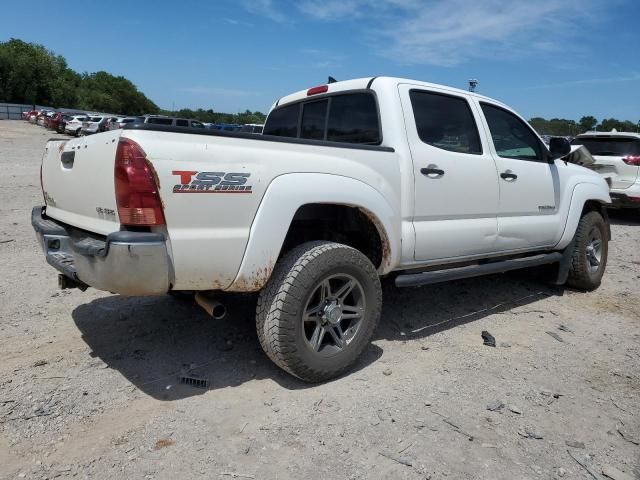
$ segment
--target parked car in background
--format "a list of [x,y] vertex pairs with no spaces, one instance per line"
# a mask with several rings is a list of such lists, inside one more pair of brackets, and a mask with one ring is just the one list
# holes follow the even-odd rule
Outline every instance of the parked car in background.
[[245,124],[238,130],[241,132],[247,133],[262,134],[264,126],[263,124]]
[[76,136],[80,135],[83,124],[89,117],[85,115],[73,115],[66,121],[65,126],[65,133],[71,134]]
[[115,121],[119,118],[121,118],[122,117],[114,116],[109,116],[104,123],[100,125],[99,130],[101,132],[107,131],[110,130],[110,124]]
[[112,130],[123,128],[125,125],[135,123],[144,123],[145,117],[119,117],[109,123],[109,129]]
[[171,126],[185,127],[196,128],[205,128],[204,123],[197,120],[189,119],[178,118],[165,116],[155,115],[148,115],[143,117],[144,119],[143,123]]
[[595,160],[594,164],[589,167],[602,175],[610,186],[610,193],[614,208],[640,208],[640,134],[631,132],[612,132],[589,132],[579,135],[573,139],[572,145],[581,145],[587,148]]
[[83,122],[80,133],[83,135],[89,135],[101,132],[102,126],[106,124],[109,117],[103,116],[90,116]]
[[209,128],[213,130],[234,131],[240,131],[242,127],[242,125],[234,124],[211,124]]
[[47,124],[47,128],[58,131],[57,130],[59,125],[63,118],[65,114],[62,112],[56,112],[56,114],[52,117],[48,119]]
[[36,118],[36,122],[35,123],[41,126],[45,126],[45,119],[50,112],[49,110],[43,110],[38,113],[38,114]]

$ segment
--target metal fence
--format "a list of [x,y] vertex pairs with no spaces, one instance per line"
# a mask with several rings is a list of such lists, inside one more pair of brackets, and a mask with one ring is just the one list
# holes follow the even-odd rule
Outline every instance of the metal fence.
[[[0,103],[0,120],[18,120],[22,119],[22,112],[34,110],[34,105],[26,104]],[[39,105],[35,105],[35,110],[46,109],[64,112],[77,112],[82,110],[77,109],[55,108]],[[97,112],[91,112],[97,114]]]
[[[23,111],[30,111],[34,109],[32,105],[2,103],[1,103],[0,104],[0,120],[6,120],[4,119],[14,120],[18,120],[22,118],[21,116]],[[37,109],[42,107],[36,106]]]

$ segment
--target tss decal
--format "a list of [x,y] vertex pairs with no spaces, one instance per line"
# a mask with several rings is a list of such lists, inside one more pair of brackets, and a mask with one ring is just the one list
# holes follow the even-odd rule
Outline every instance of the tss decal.
[[248,178],[252,175],[248,173],[205,172],[189,171],[172,171],[172,174],[180,177],[180,183],[173,186],[173,193],[252,193],[252,185],[246,185]]

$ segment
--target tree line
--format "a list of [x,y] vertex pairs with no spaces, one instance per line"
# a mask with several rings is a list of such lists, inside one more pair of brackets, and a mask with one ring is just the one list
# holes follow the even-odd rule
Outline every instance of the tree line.
[[156,114],[160,113],[173,116],[196,119],[206,122],[217,123],[263,123],[265,118],[264,113],[247,111],[237,114],[230,114],[201,109],[194,110],[186,109],[175,111],[162,110],[129,80],[122,76],[116,76],[104,71],[89,73],[79,73],[69,68],[66,59],[41,45],[12,38],[5,42],[0,42],[0,102],[49,106],[55,108],[64,108],[131,115]]
[[530,118],[529,122],[534,129],[541,135],[561,136],[574,136],[589,131],[610,131],[615,128],[617,131],[636,132],[639,128],[640,121],[637,123],[627,120],[622,121],[614,118],[608,118],[598,121],[594,116],[584,116],[578,121],[555,118],[549,120],[539,117]]
[[215,112],[211,109],[205,110],[200,108],[196,110],[184,109],[174,111],[162,110],[161,113],[167,115],[176,117],[194,119],[199,120],[205,123],[228,124],[263,124],[266,118],[265,114],[259,111],[251,112],[249,109],[242,113],[232,114],[219,112]]

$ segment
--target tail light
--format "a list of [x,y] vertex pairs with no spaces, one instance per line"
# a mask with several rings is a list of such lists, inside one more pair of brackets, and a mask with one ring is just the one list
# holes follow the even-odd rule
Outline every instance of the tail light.
[[623,158],[624,163],[635,166],[640,166],[640,155],[630,155]]
[[115,163],[115,191],[119,217],[122,225],[133,226],[141,226],[164,225],[165,221],[157,184],[152,168],[146,159],[146,154],[138,144],[129,139],[121,138],[118,144]]

